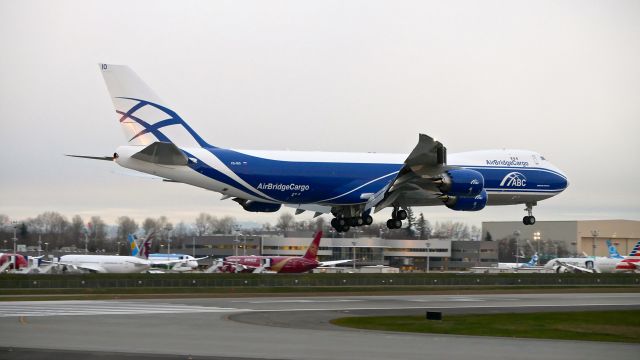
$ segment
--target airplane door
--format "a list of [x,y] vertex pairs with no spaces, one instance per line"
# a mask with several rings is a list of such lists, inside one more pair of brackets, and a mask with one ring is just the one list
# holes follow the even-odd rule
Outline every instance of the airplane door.
[[271,266],[271,259],[269,258],[265,258],[267,259],[264,259],[263,267],[266,268],[270,268]]
[[535,153],[533,156],[532,154],[533,162],[537,165],[541,164],[540,163],[540,161],[537,155]]

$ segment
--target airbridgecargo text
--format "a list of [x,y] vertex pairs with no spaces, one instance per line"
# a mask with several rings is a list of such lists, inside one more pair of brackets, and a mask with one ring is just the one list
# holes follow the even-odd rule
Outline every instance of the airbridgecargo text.
[[297,184],[285,184],[279,183],[275,184],[271,183],[260,183],[257,187],[258,190],[268,190],[291,191],[307,191],[311,188],[309,185]]
[[486,164],[488,165],[499,166],[515,166],[528,167],[529,163],[525,161],[513,160],[486,160]]

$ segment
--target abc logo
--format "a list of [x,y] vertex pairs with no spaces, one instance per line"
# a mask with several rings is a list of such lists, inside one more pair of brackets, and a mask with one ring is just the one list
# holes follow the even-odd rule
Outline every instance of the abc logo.
[[525,187],[526,185],[526,178],[522,173],[516,172],[511,172],[505,176],[500,184],[501,187]]

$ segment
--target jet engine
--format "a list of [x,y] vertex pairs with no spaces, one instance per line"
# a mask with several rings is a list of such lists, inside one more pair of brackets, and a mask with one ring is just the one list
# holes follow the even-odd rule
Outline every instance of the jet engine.
[[467,169],[453,169],[447,171],[434,180],[438,188],[443,194],[451,196],[461,196],[474,198],[474,197],[482,192],[484,187],[484,177],[478,171]]
[[441,198],[444,202],[447,207],[453,210],[460,211],[478,211],[483,209],[486,205],[488,199],[488,195],[483,188],[478,195],[472,196],[453,196],[443,195]]
[[281,204],[277,204],[260,202],[256,201],[237,198],[232,199],[240,204],[246,211],[253,212],[276,212],[281,208]]

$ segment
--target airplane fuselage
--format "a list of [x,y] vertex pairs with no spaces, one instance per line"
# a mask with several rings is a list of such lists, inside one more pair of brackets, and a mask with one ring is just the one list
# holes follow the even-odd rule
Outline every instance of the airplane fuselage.
[[310,271],[319,266],[319,262],[317,261],[300,257],[266,256],[232,256],[225,258],[226,263],[237,264],[253,269],[258,268],[265,265],[266,261],[269,266],[264,266],[266,270],[282,273],[301,273]]
[[[116,162],[124,167],[218,192],[228,196],[269,203],[300,204],[316,204],[328,206],[362,204],[375,194],[385,189],[403,166],[407,154],[349,153],[303,152],[293,151],[254,151],[213,148],[180,148],[189,158],[188,165],[161,165],[130,158],[143,147],[129,145],[118,148]],[[541,201],[562,192],[568,185],[567,178],[561,171],[535,152],[523,150],[487,150],[481,151],[450,154],[447,165],[479,171],[484,178],[484,187],[488,195],[488,205],[506,205]],[[413,206],[442,205],[441,201],[434,197],[424,197],[413,200]]]
[[76,266],[81,269],[101,273],[135,273],[142,272],[149,269],[151,263],[147,260],[131,256],[101,255],[65,255],[60,257],[59,263],[69,266]]

